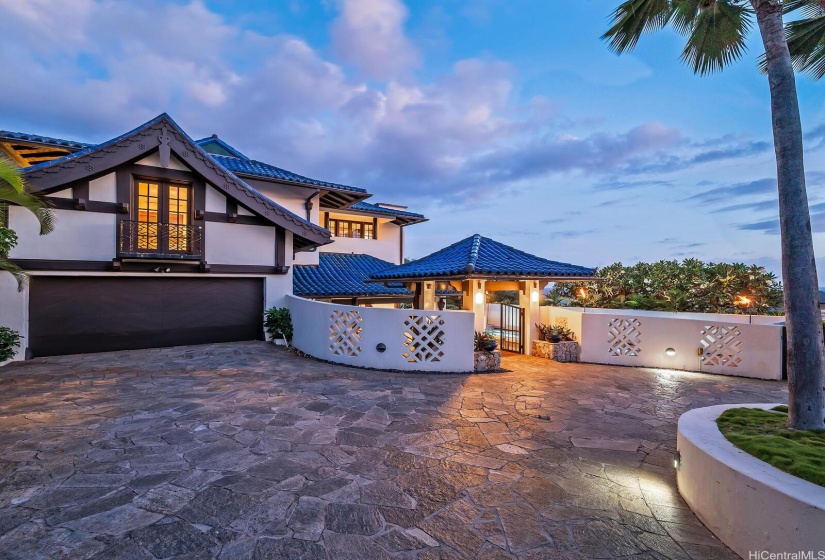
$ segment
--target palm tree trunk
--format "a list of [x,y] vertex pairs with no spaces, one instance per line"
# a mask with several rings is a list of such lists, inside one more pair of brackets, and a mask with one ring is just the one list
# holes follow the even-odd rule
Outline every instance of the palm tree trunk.
[[777,165],[782,260],[787,332],[787,361],[789,384],[789,427],[793,429],[825,429],[825,354],[823,350],[823,328],[819,306],[818,285],[804,172],[801,123],[793,68],[784,33],[781,2],[777,0],[750,0],[757,14],[757,20],[765,48],[770,89],[773,131]]

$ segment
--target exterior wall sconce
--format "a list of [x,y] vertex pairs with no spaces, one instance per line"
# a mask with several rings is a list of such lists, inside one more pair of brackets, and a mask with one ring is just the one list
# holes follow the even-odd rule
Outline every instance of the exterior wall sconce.
[[674,348],[668,348],[665,350],[665,354],[668,356],[675,356],[676,354],[676,352]]
[[539,295],[538,291],[533,291],[531,294],[531,302],[534,303],[538,303],[539,301]]
[[480,292],[476,292],[474,299],[475,304],[480,305],[483,303],[484,295]]
[[171,269],[168,267],[157,267],[153,269],[154,272],[159,273],[167,273],[171,272]]

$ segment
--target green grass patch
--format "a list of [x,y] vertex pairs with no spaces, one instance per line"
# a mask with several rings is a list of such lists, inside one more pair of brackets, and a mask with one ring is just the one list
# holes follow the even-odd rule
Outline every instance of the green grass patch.
[[787,420],[787,407],[777,407],[773,410],[766,410],[750,408],[736,408],[725,411],[717,420],[717,425],[724,436],[738,448],[790,474],[825,487],[825,430],[790,430],[786,428]]

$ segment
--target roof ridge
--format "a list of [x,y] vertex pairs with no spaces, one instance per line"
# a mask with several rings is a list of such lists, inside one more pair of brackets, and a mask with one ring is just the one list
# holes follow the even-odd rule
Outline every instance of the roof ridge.
[[482,237],[480,234],[475,234],[471,237],[473,239],[470,250],[468,263],[465,268],[466,272],[471,273],[475,270],[479,255],[480,248]]

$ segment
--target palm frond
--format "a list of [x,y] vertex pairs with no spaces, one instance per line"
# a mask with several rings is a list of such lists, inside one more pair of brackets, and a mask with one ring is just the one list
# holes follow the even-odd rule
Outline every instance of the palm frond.
[[694,27],[702,4],[702,0],[674,0],[673,5],[672,25],[677,32],[681,34],[689,34]]
[[25,183],[20,172],[19,167],[6,157],[0,154],[0,185],[6,184],[19,193],[23,193],[25,190]]
[[825,74],[825,14],[818,17],[791,22],[786,27],[786,31],[788,46],[794,67],[797,71],[806,73],[816,80],[821,79]]
[[618,54],[635,47],[642,34],[659,30],[665,27],[671,18],[672,13],[671,0],[625,0],[611,15],[611,27],[601,38],[608,41],[610,50]]
[[46,198],[25,191],[21,192],[17,191],[12,185],[5,183],[0,183],[0,200],[6,201],[23,207],[35,214],[40,224],[40,234],[45,235],[54,231],[55,217],[50,207],[50,203]]
[[803,19],[814,18],[823,15],[824,10],[821,0],[785,0],[783,3],[783,11],[787,14],[802,9]]
[[681,59],[693,68],[694,73],[704,75],[718,71],[743,56],[746,51],[745,39],[752,25],[752,10],[746,6],[735,4],[728,0],[714,0],[711,5],[700,9]]
[[28,280],[28,275],[19,267],[5,258],[0,257],[0,271],[9,273],[16,279],[18,286],[18,291],[23,292]]

